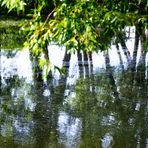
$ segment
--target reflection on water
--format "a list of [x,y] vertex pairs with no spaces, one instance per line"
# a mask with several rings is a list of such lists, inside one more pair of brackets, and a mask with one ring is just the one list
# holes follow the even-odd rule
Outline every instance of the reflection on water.
[[[111,147],[115,148],[122,147],[128,148],[135,147],[148,147],[148,73],[148,67],[147,69],[148,58],[146,58],[145,66],[140,66],[136,69],[128,67],[127,60],[124,54],[121,53],[123,64],[123,70],[121,67],[121,59],[119,58],[119,54],[113,45],[109,53],[105,53],[93,54],[93,72],[90,74],[88,65],[80,65],[76,55],[71,56],[70,65],[66,67],[67,69],[67,76],[60,76],[56,72],[50,80],[51,81],[44,82],[40,82],[33,78],[31,62],[30,62],[28,50],[22,51],[17,51],[12,54],[8,54],[8,51],[4,49],[1,50],[1,72],[2,80],[0,96],[0,147],[3,148],[71,148],[107,148]],[[50,55],[53,62],[59,66],[62,66],[62,60],[64,56],[63,52],[59,47],[49,46],[51,54]],[[52,51],[56,49],[59,54],[59,58],[54,58],[55,56]],[[128,40],[127,45],[131,48],[130,52],[132,53],[132,47],[130,45],[131,40]],[[138,62],[140,58],[140,53],[138,53],[137,60]]]
[[71,116],[70,116],[64,112],[61,112],[59,115],[58,124],[58,128],[60,136],[59,137],[59,141],[62,143],[64,143],[65,147],[69,147],[68,148],[72,147],[76,147],[80,146],[78,145],[80,142],[80,138],[81,124],[81,120],[78,118]]
[[15,56],[11,57],[7,56],[7,51],[3,50],[1,52],[2,56],[1,54],[1,68],[2,74],[1,72],[2,78],[7,79],[14,76],[14,75],[18,75],[20,79],[21,78],[25,78],[27,82],[28,81],[32,81],[32,70],[31,63],[29,59],[29,54],[28,50],[24,51],[18,51],[13,55]]

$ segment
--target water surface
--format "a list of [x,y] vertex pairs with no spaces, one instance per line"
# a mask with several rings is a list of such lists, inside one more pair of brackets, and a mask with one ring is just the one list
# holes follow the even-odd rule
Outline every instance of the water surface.
[[[102,148],[119,148],[117,147],[126,148],[148,148],[148,69],[147,65],[148,61],[146,56],[145,66],[140,66],[135,69],[129,67],[125,55],[121,52],[124,69],[122,69],[118,54],[113,44],[111,51],[109,49],[110,62],[107,67],[104,56],[104,53],[93,53],[93,69],[92,73],[87,73],[87,65],[80,67],[78,63],[76,55],[72,56],[69,67],[67,67],[67,75],[61,76],[57,73],[53,74],[53,78],[45,82],[41,82],[33,78],[32,64],[31,63],[28,50],[21,51],[16,48],[9,50],[9,46],[4,45],[1,49],[1,75],[0,110],[0,147],[3,148]],[[63,48],[53,45],[49,47],[51,50],[50,56],[53,62],[59,66],[62,66],[62,59],[64,55]],[[129,39],[127,43],[132,54],[133,44],[133,39]],[[51,52],[56,49],[59,57],[54,59],[56,53]],[[137,62],[139,61],[140,53],[138,53]],[[81,68],[85,69],[85,72],[80,70]]]

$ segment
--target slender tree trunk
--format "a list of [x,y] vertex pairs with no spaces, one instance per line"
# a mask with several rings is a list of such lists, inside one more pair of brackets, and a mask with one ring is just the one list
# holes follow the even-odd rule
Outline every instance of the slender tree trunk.
[[132,65],[132,69],[135,69],[136,67],[137,55],[139,44],[139,39],[140,35],[138,29],[138,27],[136,27],[135,36],[135,40],[133,54]]
[[69,67],[70,65],[70,60],[71,56],[69,53],[68,54],[66,49],[65,54],[63,60],[63,66],[65,67]]
[[128,35],[128,40],[130,37],[130,28],[129,26]]
[[145,80],[146,68],[146,51],[144,49],[144,43],[146,39],[145,33],[142,33],[141,37],[140,35],[141,45],[141,53],[138,65],[137,66],[137,73],[136,77],[137,81],[141,82],[140,83],[144,81]]
[[122,70],[124,70],[123,60],[122,59],[121,54],[118,43],[116,43],[117,52],[119,57],[120,65]]
[[68,70],[70,66],[70,60],[71,56],[69,52],[68,54],[66,49],[65,54],[63,59],[63,63],[62,66],[65,67],[66,71],[66,76],[68,76]]
[[123,33],[122,33],[118,35],[120,36],[119,37],[120,43],[122,47],[124,53],[126,57],[128,63],[132,62],[131,61],[131,56],[129,51],[126,45],[123,35]]
[[144,48],[144,42],[146,41],[146,37],[144,32],[140,37],[141,43],[141,53],[139,61],[138,65],[139,64],[141,64],[139,65],[144,64],[145,67],[145,63],[146,59],[145,60],[146,56],[146,52]]
[[40,52],[38,55],[34,55],[34,53],[32,53],[31,49],[30,51],[30,57],[32,64],[33,75],[34,79],[35,79],[39,82],[42,82],[43,81],[42,76],[43,71],[40,67],[39,64],[39,60]]
[[107,76],[109,79],[109,81],[112,86],[113,95],[117,102],[116,103],[119,101],[119,94],[117,90],[117,86],[116,86],[114,77],[113,76],[113,72],[111,68],[109,54],[107,50],[104,54],[105,59],[106,69]]
[[84,50],[83,54],[83,58],[81,59],[83,59],[83,63],[85,74],[86,75],[91,75],[93,73],[93,69],[92,58],[92,52],[85,52]]
[[93,69],[92,56],[92,52],[88,52],[87,57],[88,55],[89,68],[89,74],[92,74],[93,73]]
[[48,47],[48,43],[45,43],[45,45],[43,49],[44,58],[48,61],[49,61],[49,54]]
[[111,67],[110,64],[110,60],[108,51],[104,51],[104,55],[105,59],[106,69],[110,68]]
[[84,74],[85,76],[84,77],[87,75],[89,75],[89,65],[88,54],[85,50],[83,53],[83,62],[84,72],[85,70]]
[[[44,57],[47,62],[51,61],[50,60],[49,55],[48,45],[49,47],[48,42],[46,42],[44,47],[43,50]],[[48,82],[49,81],[52,79],[52,71],[49,71],[48,75],[46,77]]]
[[84,71],[83,62],[82,54],[79,49],[77,52],[78,63],[80,76],[82,74],[84,74]]
[[82,55],[79,49],[77,52],[78,61],[78,65],[81,66],[82,64]]

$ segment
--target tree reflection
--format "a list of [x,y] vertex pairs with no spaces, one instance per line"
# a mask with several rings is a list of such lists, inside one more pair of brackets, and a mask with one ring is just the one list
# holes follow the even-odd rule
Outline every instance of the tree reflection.
[[[85,79],[82,78],[77,81],[76,88],[76,97],[71,98],[71,101],[68,102],[68,104],[73,111],[75,115],[80,118],[82,122],[81,137],[81,142],[80,147],[101,147],[106,136],[109,135],[110,139],[110,146],[115,147],[120,147],[122,144],[126,147],[132,147],[130,146],[137,147],[138,145],[141,147],[145,147],[147,143],[146,141],[148,136],[148,130],[146,126],[148,124],[147,115],[148,111],[147,110],[147,84],[148,80],[142,75],[140,80],[134,79],[133,75],[137,75],[139,73],[128,70],[124,71],[120,73],[117,73],[111,70],[109,65],[109,59],[106,53],[106,61],[108,61],[108,64],[105,71],[96,75],[92,80],[89,76]],[[92,92],[90,88],[94,84],[95,91]]]
[[123,61],[119,47],[118,43],[116,43],[117,55],[118,53],[120,64],[121,70],[124,71],[124,65]]
[[[63,103],[65,89],[66,87],[66,81],[68,73],[69,66],[67,65],[65,65],[66,75],[61,77],[58,81],[58,85],[57,86],[52,82],[55,80],[50,79],[50,81],[48,81],[46,85],[42,82],[37,81],[37,79],[34,80],[36,85],[34,86],[35,94],[38,94],[35,96],[35,101],[36,103],[33,119],[35,125],[34,130],[35,143],[35,147],[39,148],[41,147],[45,148],[50,146],[53,147],[62,147],[62,142],[61,144],[58,138],[59,138],[59,134],[57,130],[58,128],[58,120],[60,109]],[[70,60],[70,57],[66,54],[63,62],[64,64]],[[49,97],[48,95],[46,96],[43,95],[45,90],[49,92]]]
[[[19,79],[18,76],[14,76],[11,78],[7,79],[6,83],[7,84],[2,86],[2,92],[0,98],[1,101],[0,106],[0,114],[1,118],[0,123],[1,130],[0,135],[2,147],[13,147],[18,146],[20,142],[24,143],[26,137],[27,141],[24,145],[26,145],[26,146],[31,143],[30,138],[29,140],[30,137],[28,129],[30,128],[31,124],[31,110],[30,106],[27,102],[30,100],[31,102],[29,95],[25,93],[29,93],[30,91],[30,85],[22,83],[25,81]],[[28,97],[28,100],[25,99]],[[8,143],[6,142],[4,141],[8,141]]]
[[56,147],[64,147],[62,143],[58,140],[59,135],[57,130],[58,128],[58,122],[59,114],[61,107],[63,103],[64,93],[66,85],[66,76],[61,77],[56,86],[51,79],[51,81],[46,83],[37,81],[38,80],[34,79],[34,84],[32,85],[28,84],[21,80],[17,76],[11,78],[6,81],[6,86],[7,87],[3,86],[1,97],[1,102],[0,106],[1,108],[0,113],[1,117],[0,124],[0,130],[1,128],[0,135],[1,143],[4,143],[4,141],[9,141],[11,138],[11,143],[7,142],[3,147],[16,147],[22,144],[23,147],[31,146],[36,147],[47,147],[51,146]]

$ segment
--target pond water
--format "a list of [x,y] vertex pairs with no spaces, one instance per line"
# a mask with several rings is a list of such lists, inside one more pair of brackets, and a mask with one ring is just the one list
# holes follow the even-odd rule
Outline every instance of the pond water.
[[[53,78],[46,82],[40,82],[33,78],[32,65],[29,56],[28,50],[20,51],[21,47],[13,50],[8,50],[8,46],[4,45],[1,49],[1,81],[0,104],[0,148],[112,148],[148,148],[148,55],[146,55],[145,65],[140,66],[135,69],[129,68],[126,58],[120,47],[123,64],[121,64],[118,53],[114,45],[112,47],[109,51],[110,63],[110,67],[106,66],[104,55],[103,53],[93,53],[93,69],[91,73],[87,73],[87,66],[81,67],[86,70],[82,72],[77,60],[77,56],[73,55],[70,62],[70,66],[67,69],[67,75],[61,76],[57,73],[53,73]],[[64,54],[64,49],[54,45],[50,45],[50,56],[53,63],[61,67]],[[132,38],[126,41],[132,55],[134,43],[133,42],[134,32],[131,33]],[[140,50],[137,57],[137,65],[140,58]]]

